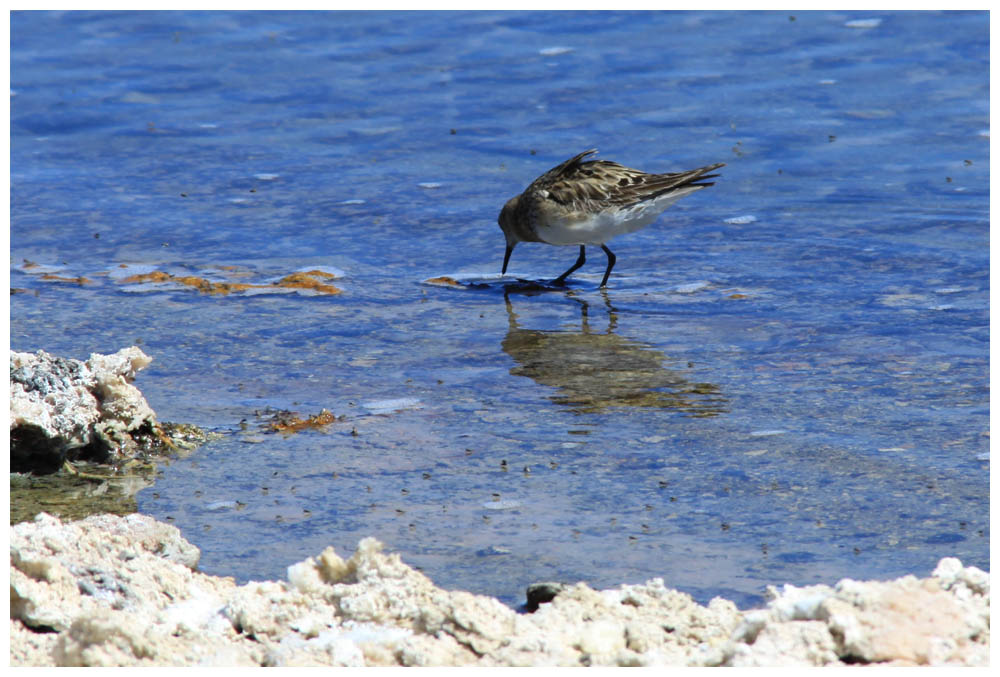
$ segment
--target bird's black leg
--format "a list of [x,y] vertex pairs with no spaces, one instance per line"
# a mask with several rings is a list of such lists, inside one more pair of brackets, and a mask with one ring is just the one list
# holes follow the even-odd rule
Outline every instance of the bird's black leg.
[[616,257],[607,246],[602,244],[601,246],[602,250],[607,254],[608,264],[603,278],[600,287],[605,287],[609,276],[616,262]]
[[563,285],[569,274],[570,274],[582,266],[585,262],[585,245],[580,245],[580,253],[577,260],[570,268],[557,278],[552,281],[552,285]]

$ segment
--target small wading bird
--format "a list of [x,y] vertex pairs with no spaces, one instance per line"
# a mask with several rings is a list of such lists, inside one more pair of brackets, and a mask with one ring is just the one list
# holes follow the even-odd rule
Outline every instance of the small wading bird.
[[514,248],[518,242],[541,242],[554,245],[580,245],[578,260],[564,273],[551,282],[555,285],[563,285],[568,275],[585,264],[585,245],[600,245],[607,256],[608,264],[600,286],[604,288],[617,259],[605,243],[615,236],[636,231],[650,224],[678,199],[715,183],[702,181],[718,176],[707,173],[726,165],[719,163],[680,173],[650,174],[608,161],[583,160],[598,151],[591,149],[577,155],[540,176],[521,194],[508,201],[497,219],[507,241],[502,270],[504,275]]

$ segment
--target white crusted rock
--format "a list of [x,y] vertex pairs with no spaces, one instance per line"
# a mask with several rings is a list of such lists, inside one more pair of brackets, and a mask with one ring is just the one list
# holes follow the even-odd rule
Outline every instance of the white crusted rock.
[[797,666],[804,667],[839,663],[835,642],[826,623],[819,621],[801,621],[799,622],[779,622],[766,625],[757,635],[752,645],[741,644],[729,664],[738,667],[779,666]]
[[682,666],[687,665],[796,666],[842,665],[846,662],[946,665],[987,665],[989,661],[989,574],[945,560],[930,578],[907,577],[887,582],[841,581],[837,586],[781,587],[767,608],[740,613],[732,602],[717,598],[705,606],[658,580],[596,592],[583,583],[567,587],[532,614],[518,614],[493,598],[440,588],[371,538],[362,540],[354,554],[344,560],[332,548],[290,567],[288,582],[266,581],[237,586],[232,579],[208,576],[192,570],[198,553],[174,528],[140,515],[94,517],[66,524],[43,513],[35,522],[11,526],[11,665],[142,665],[147,666],[218,665],[609,666]]
[[50,472],[59,468],[66,459],[86,458],[101,461],[130,457],[136,452],[144,435],[154,435],[157,423],[155,414],[138,389],[131,384],[137,372],[152,361],[138,347],[129,347],[111,355],[92,354],[86,362],[51,355],[43,351],[32,353],[10,352],[10,418],[11,466],[14,471]]
[[938,581],[932,578],[920,580],[912,575],[890,582],[861,582],[845,579],[836,585],[836,595],[823,602],[822,613],[827,619],[831,631],[839,640],[841,655],[857,661],[922,665],[947,663],[957,658],[957,648],[973,640],[988,628],[975,613],[968,613],[956,597],[943,589]]
[[956,558],[945,558],[938,566],[931,578],[919,579],[912,575],[885,582],[843,579],[834,587],[823,586],[768,588],[773,598],[766,610],[746,611],[727,651],[726,664],[740,666],[825,665],[841,663],[872,663],[899,665],[988,665],[989,645],[989,608],[988,575],[973,567],[964,568]]
[[[232,579],[207,576],[191,570],[198,560],[198,550],[180,537],[179,529],[142,515],[117,516],[102,515],[65,523],[43,512],[32,522],[10,526],[12,624],[53,637],[51,641],[33,643],[47,655],[26,657],[23,664],[94,666],[129,665],[259,665],[263,654],[258,644],[238,634],[221,612],[222,603],[236,586]],[[20,652],[12,650],[12,661]]]

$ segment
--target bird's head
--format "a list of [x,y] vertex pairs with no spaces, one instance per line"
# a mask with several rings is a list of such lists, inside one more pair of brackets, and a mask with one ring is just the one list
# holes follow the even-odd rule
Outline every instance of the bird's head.
[[515,216],[517,209],[520,196],[516,196],[507,201],[500,213],[498,219],[498,223],[503,232],[509,244],[515,244],[521,240],[516,234],[516,229]]
[[505,236],[506,242],[506,249],[502,269],[502,274],[505,274],[510,257],[515,246],[521,240],[517,234],[515,215],[519,199],[519,195],[512,198],[505,204],[500,213],[498,219],[498,223]]

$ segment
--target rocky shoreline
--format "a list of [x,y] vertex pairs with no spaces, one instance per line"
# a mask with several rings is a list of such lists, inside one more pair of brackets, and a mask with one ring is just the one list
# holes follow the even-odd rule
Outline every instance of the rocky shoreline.
[[10,450],[11,471],[18,473],[50,474],[64,468],[66,463],[91,461],[109,466],[122,466],[144,455],[154,455],[178,446],[167,428],[158,423],[155,413],[133,382],[139,372],[153,361],[137,347],[133,346],[109,355],[93,354],[85,361],[55,356],[40,350],[35,353],[10,352]]
[[158,462],[165,457],[188,453],[212,436],[192,425],[160,422],[140,390],[133,383],[138,373],[153,361],[135,345],[112,354],[91,354],[86,361],[52,355],[45,352],[10,352],[10,523],[25,521],[44,511],[69,520],[102,513],[129,514],[137,511],[136,492],[154,484]]
[[[193,432],[159,423],[132,380],[151,360],[134,346],[112,355],[93,355],[85,362],[38,353],[11,353],[11,465],[12,502],[10,536],[10,665],[15,666],[585,666],[716,666],[989,665],[989,574],[951,558],[942,559],[929,578],[905,577],[888,582],[842,580],[834,586],[768,588],[771,600],[765,609],[740,611],[733,602],[716,597],[705,607],[659,579],[597,592],[584,584],[531,586],[528,613],[520,613],[489,597],[442,589],[369,537],[346,560],[331,549],[288,567],[287,580],[236,584],[233,578],[210,576],[196,570],[200,552],[173,527],[127,509],[64,521],[30,505],[41,473],[131,486],[126,495],[145,485],[142,474],[128,470],[161,452],[180,448]],[[94,505],[63,487],[53,493],[86,506]],[[309,425],[309,421],[282,421],[283,425]]]
[[198,549],[183,539],[178,529],[143,515],[99,515],[66,524],[45,513],[10,528],[11,666],[474,666],[710,666],[989,665],[989,575],[945,557],[929,578],[905,577],[889,582],[842,580],[834,586],[769,588],[772,599],[765,609],[741,611],[731,602],[717,597],[704,607],[659,579],[598,592],[581,583],[567,587],[533,613],[521,615],[493,598],[440,588],[369,537],[346,560],[330,549],[289,567],[287,580],[237,584],[231,579],[197,572]]

